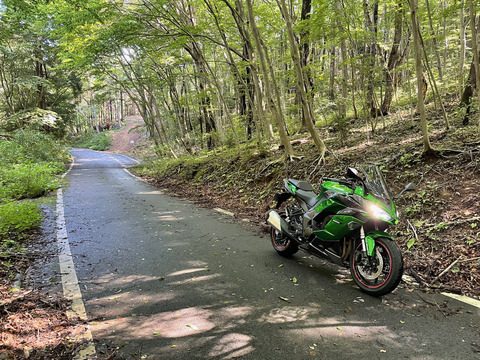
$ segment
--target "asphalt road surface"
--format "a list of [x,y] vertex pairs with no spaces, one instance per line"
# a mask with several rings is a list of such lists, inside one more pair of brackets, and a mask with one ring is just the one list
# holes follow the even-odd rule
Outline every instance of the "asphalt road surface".
[[379,298],[364,295],[353,285],[347,270],[301,252],[288,260],[277,255],[266,236],[260,236],[238,222],[216,211],[199,208],[190,202],[171,197],[164,190],[153,187],[133,177],[124,168],[134,165],[132,160],[121,155],[74,149],[75,164],[67,177],[69,184],[64,190],[64,210],[69,242],[98,357],[106,359],[113,354],[115,359],[409,359],[453,360],[480,359],[480,309],[438,294],[428,294],[402,285],[392,294]]

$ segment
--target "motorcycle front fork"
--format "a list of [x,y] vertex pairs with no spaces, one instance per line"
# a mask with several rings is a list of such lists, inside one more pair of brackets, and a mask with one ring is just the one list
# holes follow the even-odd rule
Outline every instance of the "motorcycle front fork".
[[367,241],[365,235],[364,227],[362,226],[361,225],[360,232],[360,238],[361,242],[362,252],[363,259],[367,259],[369,265],[372,265],[373,253],[373,249],[369,249],[369,244],[368,246]]

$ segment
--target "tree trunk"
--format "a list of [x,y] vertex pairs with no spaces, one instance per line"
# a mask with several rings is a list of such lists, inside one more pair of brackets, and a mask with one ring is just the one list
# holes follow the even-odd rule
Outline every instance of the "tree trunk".
[[[300,33],[300,59],[304,77],[305,81],[305,90],[307,94],[308,102],[308,109],[312,118],[313,116],[313,105],[312,101],[314,97],[313,91],[314,89],[314,85],[313,81],[309,67],[310,63],[310,51],[311,53],[310,44],[310,36],[309,25],[305,25],[301,28],[303,29]],[[301,16],[300,19],[302,22],[306,22],[310,19],[311,7],[311,0],[302,0]],[[302,127],[306,126],[306,119],[305,115],[302,110]]]
[[395,10],[395,27],[393,43],[389,56],[387,67],[385,70],[385,95],[383,100],[381,109],[382,115],[387,115],[390,111],[391,104],[393,99],[393,95],[396,89],[398,76],[395,72],[395,68],[400,64],[400,53],[399,48],[402,38],[403,10],[403,0],[398,0]]
[[417,81],[417,110],[420,115],[421,128],[423,136],[424,154],[430,154],[434,152],[429,140],[428,127],[426,117],[425,107],[422,89],[423,89],[423,76],[422,53],[420,36],[420,32],[417,15],[418,0],[409,0],[409,4],[411,9],[411,19],[414,42],[415,58],[415,65]]
[[[477,92],[477,100],[480,108],[480,68],[478,46],[477,32],[476,23],[476,11],[473,2],[473,0],[469,0],[470,16],[470,24],[472,36],[472,42],[473,60],[475,72],[475,81]],[[479,124],[480,127],[480,121]]]
[[442,66],[438,49],[438,45],[432,19],[429,0],[425,0],[426,4],[428,18],[430,30],[431,31],[432,41],[435,55],[437,63],[437,67],[440,79],[441,80],[443,79],[442,68]]
[[329,86],[329,99],[331,102],[335,102],[335,87],[336,67],[335,56],[336,50],[334,46],[332,46],[330,50],[330,59]]
[[295,35],[293,31],[292,19],[288,11],[284,0],[277,0],[278,3],[283,16],[286,21],[287,29],[290,45],[290,49],[292,56],[297,79],[297,90],[299,91],[301,98],[303,111],[306,117],[306,124],[309,131],[320,154],[320,159],[323,160],[326,151],[326,147],[323,141],[320,137],[314,123],[314,119],[310,117],[310,112],[308,109],[308,102],[307,95],[305,91],[305,83],[301,66],[298,48],[295,39]]
[[[339,110],[339,115],[341,119],[346,119],[347,109],[346,103],[348,95],[348,77],[347,58],[348,58],[346,42],[343,36],[341,36],[340,47],[340,64],[342,72],[341,88],[342,98],[340,99],[338,108]],[[343,25],[338,17],[342,12],[342,3],[339,1],[334,2],[338,11],[336,21],[337,26],[340,33],[344,32],[345,30]]]
[[367,0],[363,2],[364,10],[365,22],[368,34],[370,35],[369,43],[366,50],[366,74],[367,72],[366,81],[367,81],[366,88],[366,107],[370,112],[371,116],[377,117],[377,110],[374,91],[375,91],[374,85],[375,75],[376,54],[377,44],[377,34],[378,12],[378,0],[375,1],[372,7],[372,14],[370,14],[370,5]]
[[255,17],[253,11],[251,0],[246,0],[248,17],[257,52],[259,59],[261,70],[264,80],[265,89],[268,103],[270,107],[279,132],[281,144],[285,150],[285,156],[290,159],[293,157],[293,148],[289,140],[284,127],[284,122],[279,103],[275,104],[270,85],[270,79],[273,83],[276,78],[269,79],[269,72],[267,68],[267,65],[261,44],[262,44],[259,31],[257,27]]
[[460,97],[462,97],[462,94],[464,86],[464,68],[465,64],[466,42],[466,35],[465,33],[466,27],[464,15],[464,0],[461,0],[460,5],[460,23],[459,27],[460,31],[460,60],[458,78],[458,85]]

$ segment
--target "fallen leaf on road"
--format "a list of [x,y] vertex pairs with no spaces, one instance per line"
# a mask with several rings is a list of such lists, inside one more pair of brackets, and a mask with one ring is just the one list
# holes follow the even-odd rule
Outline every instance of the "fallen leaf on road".
[[289,299],[285,297],[279,296],[280,299],[284,301],[289,302]]
[[195,331],[198,331],[198,327],[196,325],[192,324],[188,324],[186,325]]

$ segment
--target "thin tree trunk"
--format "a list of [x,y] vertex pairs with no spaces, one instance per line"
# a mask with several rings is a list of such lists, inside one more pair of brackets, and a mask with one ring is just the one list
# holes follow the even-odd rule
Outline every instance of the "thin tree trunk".
[[[251,0],[246,0],[248,18],[257,51],[259,58],[261,70],[264,78],[264,82],[267,98],[269,104],[280,135],[280,140],[285,150],[285,156],[290,159],[292,159],[294,153],[293,148],[289,140],[284,127],[284,120],[281,115],[280,104],[275,104],[272,94],[269,77],[269,72],[267,68],[267,65],[261,44],[261,40],[259,31],[257,27],[255,17],[253,11]],[[270,81],[275,82],[274,78]]]
[[381,108],[382,115],[387,115],[390,111],[391,104],[393,99],[393,94],[396,88],[397,83],[398,82],[394,80],[398,77],[395,72],[395,68],[399,65],[401,56],[400,58],[399,48],[402,38],[403,10],[403,0],[399,0],[396,5],[395,12],[395,24],[394,37],[393,42],[388,61],[387,67],[385,70],[385,94]]
[[439,51],[438,50],[438,45],[432,19],[429,0],[425,0],[426,4],[428,19],[430,29],[431,33],[433,46],[436,59],[437,63],[437,67],[440,79],[441,80],[443,79],[442,68]]
[[[305,81],[305,90],[307,94],[308,102],[308,108],[310,112],[310,116],[313,117],[313,105],[312,101],[314,97],[313,91],[314,89],[314,85],[313,81],[309,67],[310,63],[310,54],[311,50],[310,45],[310,35],[309,26],[304,25],[300,34],[300,59],[304,77]],[[311,7],[311,0],[302,0],[301,16],[300,19],[303,22],[309,21],[310,17]],[[306,126],[305,117],[302,110],[302,127]]]
[[420,31],[417,18],[418,0],[409,0],[409,4],[411,9],[411,18],[414,41],[415,59],[415,65],[417,81],[417,111],[419,112],[422,132],[423,136],[424,153],[427,154],[434,152],[431,146],[429,138],[423,93],[423,76],[422,53],[420,37]]
[[459,18],[460,23],[459,27],[460,33],[460,60],[458,78],[458,85],[460,99],[462,97],[462,93],[464,88],[464,69],[465,65],[466,45],[466,27],[464,13],[464,0],[461,0],[460,5],[460,20]]
[[290,45],[290,51],[292,55],[294,65],[297,79],[297,89],[301,96],[302,105],[306,119],[306,124],[309,131],[320,154],[320,159],[323,160],[326,151],[326,147],[323,141],[320,137],[314,123],[314,119],[310,117],[310,113],[308,109],[308,104],[307,95],[305,91],[305,87],[302,69],[301,66],[298,48],[295,39],[295,35],[293,31],[292,19],[288,11],[284,0],[278,0],[277,3],[278,3],[283,16],[286,21],[288,34]]
[[[477,35],[476,20],[476,11],[473,2],[473,0],[469,0],[470,16],[470,24],[472,36],[472,42],[473,60],[475,71],[475,80],[477,92],[477,98],[478,104],[480,107],[480,65],[479,61],[478,42]],[[479,123],[479,131],[480,129],[480,121]]]
[[[347,51],[346,41],[343,36],[341,36],[340,45],[340,57],[342,74],[341,87],[342,98],[340,99],[338,108],[339,110],[339,115],[341,119],[346,119],[347,109],[346,103],[348,95],[348,76],[347,60],[348,56]],[[338,11],[336,19],[337,28],[340,33],[345,32],[344,27],[339,18],[339,17],[342,12],[342,3],[339,1],[334,2]]]

